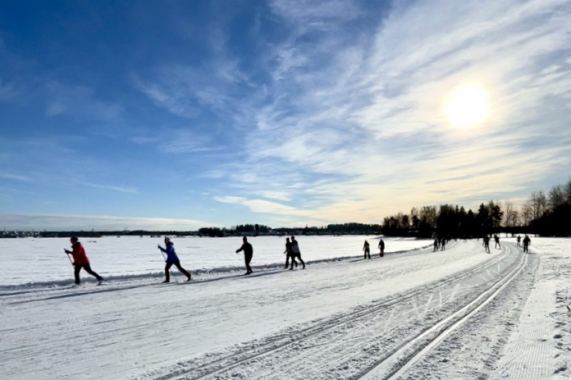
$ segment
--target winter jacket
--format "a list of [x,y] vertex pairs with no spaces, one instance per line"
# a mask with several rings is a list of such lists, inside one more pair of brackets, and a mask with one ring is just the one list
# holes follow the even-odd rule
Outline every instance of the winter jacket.
[[77,242],[72,245],[72,254],[75,266],[76,265],[87,265],[89,264],[89,260],[83,247],[80,242]]
[[166,253],[167,257],[167,262],[169,263],[173,263],[178,260],[179,260],[177,256],[174,248],[174,244],[171,242],[166,245],[166,249],[162,249],[162,251]]

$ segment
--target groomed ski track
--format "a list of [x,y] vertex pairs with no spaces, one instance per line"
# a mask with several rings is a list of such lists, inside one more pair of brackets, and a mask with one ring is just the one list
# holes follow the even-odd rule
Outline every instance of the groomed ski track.
[[[525,255],[514,245],[506,244],[487,255],[477,241],[459,242],[442,252],[423,250],[391,255],[382,259],[363,260],[353,259],[310,265],[306,271],[265,270],[248,277],[235,276],[197,279],[191,284],[152,286],[142,280],[110,283],[104,289],[92,287],[7,294],[0,298],[2,308],[0,330],[0,377],[13,379],[56,378],[92,379],[107,378],[147,380],[221,379],[382,379],[442,377],[454,370],[468,378],[494,373],[498,353],[532,287],[538,260],[536,255]],[[454,358],[458,339],[487,320],[496,320],[493,329],[481,332],[483,336],[494,334],[487,347],[465,345],[461,351],[464,356],[472,349],[473,362]]]

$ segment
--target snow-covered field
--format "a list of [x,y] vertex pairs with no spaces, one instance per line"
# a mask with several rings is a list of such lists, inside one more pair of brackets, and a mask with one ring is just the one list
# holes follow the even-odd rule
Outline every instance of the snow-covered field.
[[[0,239],[0,286],[30,283],[39,283],[46,286],[49,282],[70,283],[73,276],[71,265],[64,252],[64,248],[70,249],[69,238],[46,238],[34,239],[25,239]],[[163,256],[157,248],[157,244],[164,245],[162,238],[136,237],[105,237],[96,239],[90,238],[81,239],[94,270],[106,278],[121,276],[146,275],[162,273],[164,266]],[[202,238],[190,237],[173,239],[177,253],[181,260],[183,266],[195,273],[214,272],[225,272],[244,268],[243,256],[234,253],[242,244],[242,238]],[[366,238],[371,245],[372,253],[376,253],[379,240],[379,236],[339,236],[305,237],[301,235],[298,239],[304,261],[317,261],[359,255]],[[253,266],[266,266],[285,262],[285,237],[250,237],[249,240],[254,248]],[[398,252],[423,247],[432,243],[428,240],[405,238],[384,238],[386,245],[386,252]]]
[[[571,240],[533,238],[531,253],[526,255],[511,241],[487,255],[478,241],[453,242],[446,251],[433,253],[430,249],[419,249],[370,260],[355,258],[315,262],[305,270],[285,271],[277,265],[254,267],[255,273],[247,277],[235,272],[201,273],[190,283],[157,284],[156,277],[138,276],[117,278],[100,287],[87,283],[79,287],[4,287],[0,292],[0,379],[129,379],[134,380],[239,379],[538,379],[571,377],[571,315],[566,307],[570,302]],[[312,261],[327,258],[321,251],[310,258],[311,242],[300,238],[302,250]],[[359,254],[363,239],[358,239],[345,251],[339,257]],[[184,263],[193,263],[192,254],[186,257],[180,240],[178,246]],[[236,246],[229,243],[223,255],[232,254]],[[281,246],[274,254],[281,263]],[[91,254],[95,269],[99,256]]]

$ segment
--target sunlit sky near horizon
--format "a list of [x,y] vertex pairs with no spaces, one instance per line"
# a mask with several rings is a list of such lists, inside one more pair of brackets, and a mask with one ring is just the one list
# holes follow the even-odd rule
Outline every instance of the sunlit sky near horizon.
[[424,205],[456,203],[472,208],[489,199],[521,202],[530,193],[569,180],[571,169],[571,0],[403,1],[284,0],[264,1],[0,1],[0,228],[37,229],[103,228],[192,229],[203,226],[257,223],[278,226],[323,225],[336,222],[380,223],[384,216]]

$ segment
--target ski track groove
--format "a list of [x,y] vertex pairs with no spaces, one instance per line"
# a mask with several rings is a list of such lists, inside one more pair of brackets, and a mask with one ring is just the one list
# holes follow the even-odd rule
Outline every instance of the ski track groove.
[[[389,306],[393,306],[404,301],[408,301],[420,296],[434,291],[445,286],[458,281],[474,273],[482,272],[489,269],[505,259],[511,251],[511,246],[506,244],[509,253],[504,252],[489,261],[451,276],[421,289],[415,289],[408,292],[404,295],[397,295],[368,307],[360,308],[352,312],[335,317],[302,330],[288,337],[275,339],[258,346],[241,351],[189,369],[179,369],[157,377],[148,374],[137,376],[141,379],[150,378],[157,380],[198,380],[230,370],[245,362],[250,361],[275,352],[289,346],[298,344],[316,335],[352,322],[375,313]],[[398,346],[397,351],[410,342],[407,341]],[[365,375],[367,373],[352,378],[358,379]],[[367,372],[378,366],[379,362]],[[192,360],[183,362],[186,363],[194,361]],[[283,339],[286,342],[278,342]],[[449,249],[454,246],[450,244]]]
[[[526,255],[522,255],[518,266],[505,275],[486,290],[481,293],[477,298],[442,320],[432,327],[426,330],[411,340],[403,342],[397,350],[393,350],[389,355],[382,359],[353,379],[368,380],[377,379],[388,380],[397,379],[403,375],[406,371],[459,327],[466,322],[490,302],[525,269],[528,260]],[[385,366],[389,371],[388,375],[375,373],[379,367],[391,359],[395,362]],[[423,339],[436,330],[436,336],[427,339]],[[407,354],[403,352],[407,350],[412,351]],[[404,354],[404,358],[399,356],[399,354]],[[424,343],[423,340],[429,340]]]

